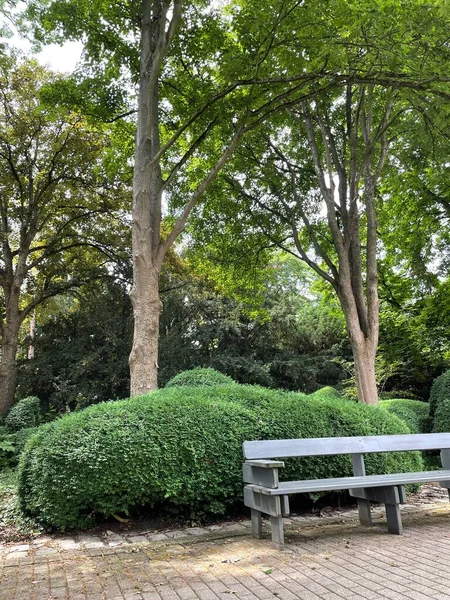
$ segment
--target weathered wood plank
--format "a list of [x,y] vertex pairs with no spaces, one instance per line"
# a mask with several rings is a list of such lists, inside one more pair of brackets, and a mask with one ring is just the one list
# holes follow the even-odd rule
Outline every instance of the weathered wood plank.
[[280,482],[277,489],[271,489],[253,485],[247,486],[264,495],[280,495],[326,491],[346,490],[361,488],[367,488],[388,486],[396,486],[417,483],[433,482],[434,481],[441,482],[450,481],[450,470],[436,471],[412,473],[402,473],[379,475],[374,475],[359,477],[350,477],[284,482]]
[[431,433],[429,434],[411,434],[376,436],[332,438],[317,438],[253,441],[248,441],[243,444],[244,457],[249,460],[258,459],[272,459],[294,457],[347,454],[359,454],[379,452],[445,449],[450,449],[450,433]]
[[388,532],[392,534],[401,535],[403,530],[400,509],[398,504],[385,504],[386,511],[386,515],[388,528]]
[[283,517],[287,517],[290,515],[290,511],[289,498],[286,494],[285,496],[280,496],[281,504],[281,509],[282,515]]
[[256,484],[271,488],[277,488],[279,484],[278,469],[263,468],[258,466],[254,466],[244,462],[243,469],[243,481],[246,483]]
[[282,468],[286,465],[283,461],[258,459],[256,460],[246,460],[245,463],[251,466],[259,467],[264,468]]
[[281,502],[279,496],[272,497],[261,493],[258,490],[252,489],[256,486],[248,485],[244,487],[244,505],[258,511],[273,516],[281,516],[282,512],[281,509]]
[[252,534],[254,538],[261,539],[262,537],[262,516],[261,512],[251,507],[251,518]]
[[275,517],[277,516],[270,516],[271,530],[271,535],[272,541],[275,546],[278,550],[284,550],[284,536],[283,519],[281,516]]
[[396,504],[401,503],[398,486],[383,486],[385,487],[373,488],[358,488],[349,490],[350,496],[363,499],[374,502],[388,504]]
[[[366,497],[363,493],[355,494],[357,498],[358,511],[360,523],[365,526],[369,526],[373,525],[370,504],[370,499]],[[366,472],[364,458],[364,454],[351,454],[352,462],[354,476],[365,476]],[[362,492],[365,490],[359,490]]]

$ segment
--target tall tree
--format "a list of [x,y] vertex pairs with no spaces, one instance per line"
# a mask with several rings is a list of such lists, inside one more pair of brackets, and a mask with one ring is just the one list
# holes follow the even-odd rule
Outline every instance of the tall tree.
[[[376,9],[370,1],[354,3],[346,1],[305,4],[296,0],[259,3],[256,15],[253,3],[242,0],[212,6],[206,2],[185,3],[181,0],[143,0],[139,3],[121,3],[99,0],[93,12],[89,3],[78,0],[33,0],[30,13],[39,23],[41,38],[52,34],[60,39],[84,39],[89,60],[89,74],[98,67],[103,69],[101,81],[125,78],[127,67],[139,86],[134,181],[133,235],[134,286],[131,294],[135,320],[134,342],[130,358],[132,395],[143,393],[157,385],[158,325],[160,315],[159,272],[168,250],[183,231],[191,214],[237,147],[244,135],[281,107],[290,106],[326,90],[360,81],[409,86],[421,79],[422,72],[405,71],[404,60],[410,61],[421,40],[414,40],[415,31],[397,25],[413,11],[402,2],[377,2]],[[173,225],[166,236],[160,235],[164,195],[174,210]],[[413,5],[428,19],[423,1]],[[366,55],[376,59],[368,69]],[[405,52],[398,51],[406,39]]]
[[[243,43],[233,25],[232,14],[201,1],[189,4],[179,0],[144,0],[140,3],[125,5],[106,0],[98,3],[93,13],[86,2],[55,0],[51,2],[32,2],[30,15],[37,22],[38,36],[45,40],[52,36],[85,40],[90,74],[98,66],[108,65],[96,81],[124,77],[124,67],[138,84],[136,145],[134,158],[133,247],[134,282],[131,294],[135,324],[130,363],[132,396],[157,387],[158,335],[161,308],[159,277],[165,256],[183,230],[192,211],[232,154],[245,133],[292,98],[307,97],[312,93],[311,83],[320,77],[320,68],[297,70],[295,74],[277,73],[272,51],[277,36],[288,24],[291,13],[300,6],[297,2],[262,3],[260,7],[263,26],[252,19],[247,20],[248,39]],[[172,202],[175,214],[172,228],[162,236],[163,195]],[[236,16],[241,9],[236,2]]]
[[[377,10],[371,10],[365,1],[357,5],[337,3],[323,16],[336,40],[330,55],[329,49],[322,50],[322,58],[337,69],[339,62],[344,73],[357,73],[357,77],[344,76],[342,90],[323,90],[314,99],[290,106],[284,115],[272,120],[270,129],[262,127],[243,144],[225,178],[229,185],[223,203],[228,214],[237,214],[243,228],[252,231],[257,227],[264,232],[266,239],[292,253],[307,264],[334,288],[344,313],[353,353],[359,401],[371,404],[378,402],[375,369],[375,358],[379,336],[378,257],[380,246],[377,222],[377,207],[382,199],[379,187],[393,142],[401,143],[402,123],[411,112],[417,120],[433,98],[449,98],[449,88],[444,74],[446,50],[441,45],[446,33],[441,26],[439,13],[417,2],[417,15],[408,18],[404,3],[377,3]],[[236,193],[234,209],[226,198],[232,189]],[[296,61],[295,52],[286,58],[285,51],[279,60]],[[394,159],[391,166],[399,175],[400,169]],[[429,85],[433,78],[442,82],[435,87]],[[385,72],[387,64],[392,69],[388,78]],[[350,11],[354,20],[346,21]]]
[[56,77],[31,60],[16,64],[13,58],[0,67],[0,190],[0,326],[1,348],[0,371],[0,415],[6,414],[14,401],[17,371],[16,360],[21,325],[37,306],[54,296],[75,287],[92,275],[96,265],[111,261],[110,249],[114,227],[120,236],[119,206],[114,214],[113,203],[119,199],[105,183],[100,160],[106,139],[103,133],[88,126],[80,116],[72,112],[50,108],[39,103],[39,89],[43,85]]

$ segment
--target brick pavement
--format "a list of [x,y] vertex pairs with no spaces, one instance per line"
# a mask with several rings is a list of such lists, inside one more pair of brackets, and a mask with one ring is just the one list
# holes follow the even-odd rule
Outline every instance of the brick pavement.
[[233,597],[242,600],[431,600],[450,600],[450,506],[444,496],[439,502],[403,507],[405,530],[404,536],[387,535],[382,510],[375,510],[377,525],[369,530],[358,525],[355,510],[328,517],[295,517],[286,520],[287,551],[280,552],[272,548],[268,539],[256,540],[250,536],[250,525],[248,521],[204,528],[194,528],[146,534],[140,533],[68,536],[42,536],[27,544],[8,544],[0,549],[0,600],[229,600]]

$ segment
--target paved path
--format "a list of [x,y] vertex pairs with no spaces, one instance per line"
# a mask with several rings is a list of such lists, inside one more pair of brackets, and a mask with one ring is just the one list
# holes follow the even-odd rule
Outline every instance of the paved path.
[[0,548],[0,600],[230,600],[234,597],[240,600],[407,600],[450,600],[450,505],[443,499],[439,502],[407,506],[403,509],[405,529],[404,536],[387,535],[382,511],[375,511],[377,525],[369,529],[360,527],[354,511],[328,517],[300,517],[287,520],[287,551],[280,552],[271,547],[269,540],[253,540],[248,521],[205,529],[194,528],[162,533],[120,535],[106,532],[104,536],[56,537],[40,537],[29,544],[7,545]]

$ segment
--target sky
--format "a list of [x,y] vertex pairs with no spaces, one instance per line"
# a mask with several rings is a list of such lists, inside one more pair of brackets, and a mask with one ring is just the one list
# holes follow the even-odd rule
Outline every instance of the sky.
[[[44,47],[40,53],[34,55],[41,64],[49,67],[56,72],[69,73],[73,71],[81,56],[82,50],[82,44],[79,42],[66,42],[62,47],[55,44],[51,44]],[[26,40],[17,36],[9,38],[0,38],[1,41],[21,50],[29,56],[31,55],[31,44]]]
[[[77,63],[80,59],[83,47],[81,43],[69,41],[62,46],[53,44],[43,47],[42,51],[34,55],[42,65],[50,67],[52,70],[63,73],[71,73],[75,68]],[[12,37],[0,37],[0,42],[20,50],[29,56],[32,54],[32,46],[30,42],[17,33],[13,24],[4,14],[0,14],[0,26],[4,25],[13,33]],[[15,10],[20,13],[23,3],[19,2]]]

